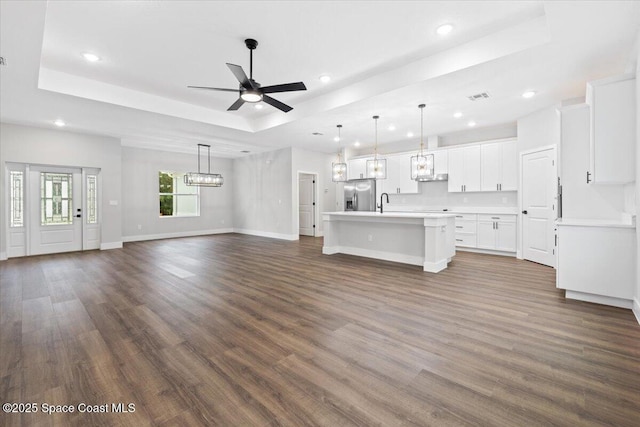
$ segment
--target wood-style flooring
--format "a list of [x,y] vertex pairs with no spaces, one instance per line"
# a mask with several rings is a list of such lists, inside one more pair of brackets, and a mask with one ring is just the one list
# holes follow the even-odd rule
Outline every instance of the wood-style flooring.
[[[13,259],[0,263],[0,390],[1,401],[76,406],[76,412],[68,414],[0,414],[0,425],[157,426],[444,426],[457,425],[496,426],[640,426],[640,328],[631,311],[569,300],[555,286],[555,269],[512,258],[459,252],[446,270],[438,274],[425,273],[418,267],[343,255],[321,255],[322,238],[303,238],[297,242],[229,234],[125,244],[124,249]],[[135,404],[135,413],[78,413],[78,405]]]

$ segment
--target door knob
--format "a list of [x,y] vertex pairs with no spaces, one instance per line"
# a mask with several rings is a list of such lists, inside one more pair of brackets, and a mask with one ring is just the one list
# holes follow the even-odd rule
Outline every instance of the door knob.
[[527,210],[523,210],[522,213],[523,214],[527,215],[526,214],[528,213]]

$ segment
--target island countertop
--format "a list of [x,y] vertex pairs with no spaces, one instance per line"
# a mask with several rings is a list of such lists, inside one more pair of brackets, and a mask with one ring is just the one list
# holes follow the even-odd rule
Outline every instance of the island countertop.
[[338,211],[336,212],[323,212],[323,215],[332,215],[350,217],[383,218],[414,218],[418,219],[425,218],[444,218],[455,217],[455,214],[447,212],[396,212],[394,211],[381,213],[378,211]]

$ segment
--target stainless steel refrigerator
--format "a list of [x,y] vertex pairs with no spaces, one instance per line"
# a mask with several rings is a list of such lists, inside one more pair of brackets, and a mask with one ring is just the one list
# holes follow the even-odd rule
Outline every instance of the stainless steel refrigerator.
[[345,211],[376,211],[376,183],[375,179],[355,179],[346,181],[344,187],[344,202]]

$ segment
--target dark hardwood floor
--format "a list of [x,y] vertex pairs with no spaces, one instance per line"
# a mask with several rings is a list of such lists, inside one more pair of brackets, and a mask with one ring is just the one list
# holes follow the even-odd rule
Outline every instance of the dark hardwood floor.
[[[0,414],[0,425],[235,426],[348,426],[478,425],[483,426],[640,426],[640,328],[631,311],[564,299],[555,286],[555,269],[511,258],[459,252],[447,270],[438,274],[425,273],[417,267],[343,255],[322,256],[322,239],[303,238],[297,243],[232,234],[126,244],[124,249],[14,259],[0,263],[0,389],[1,401],[75,406],[76,412],[68,414]],[[134,403],[135,413],[78,413],[79,404]]]

